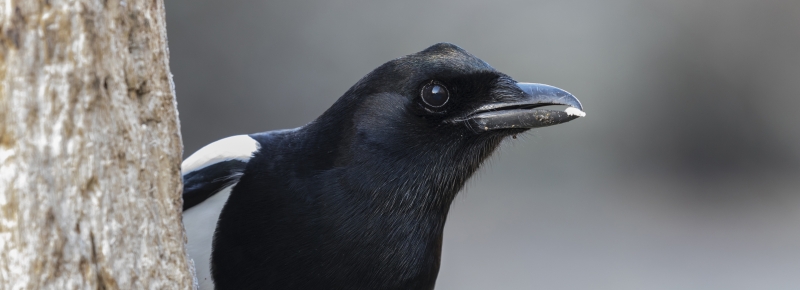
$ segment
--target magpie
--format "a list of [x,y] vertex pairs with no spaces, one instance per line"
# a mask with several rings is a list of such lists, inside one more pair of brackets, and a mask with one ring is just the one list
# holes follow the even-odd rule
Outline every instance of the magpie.
[[582,105],[573,95],[559,88],[541,84],[517,82],[456,45],[440,42],[420,52],[389,61],[364,76],[318,118],[299,128],[228,137],[205,146],[182,162],[184,212],[189,254],[196,264],[197,279],[203,289],[234,289],[433,289],[439,270],[443,231],[450,204],[468,179],[504,139],[534,128],[560,124],[584,116]]

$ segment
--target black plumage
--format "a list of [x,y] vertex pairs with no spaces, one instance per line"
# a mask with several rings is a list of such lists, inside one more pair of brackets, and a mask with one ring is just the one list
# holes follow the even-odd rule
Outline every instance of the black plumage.
[[[239,179],[219,216],[213,243],[212,272],[217,289],[433,289],[439,269],[443,229],[451,202],[467,180],[504,139],[532,128],[561,123],[577,118],[583,112],[543,110],[538,107],[557,103],[581,109],[579,101],[566,92],[549,86],[518,83],[455,45],[442,43],[415,54],[389,61],[362,78],[317,119],[301,128],[248,135],[261,146],[235,175]],[[200,202],[207,195],[202,193],[190,201],[191,191],[186,191],[187,204]],[[213,192],[221,187],[205,181],[204,192]],[[223,174],[215,179],[228,183]]]
[[236,183],[244,170],[247,163],[239,160],[228,160],[213,164],[206,167],[201,170],[190,172],[183,175],[184,186],[183,201],[183,210],[186,210],[200,203],[227,186]]

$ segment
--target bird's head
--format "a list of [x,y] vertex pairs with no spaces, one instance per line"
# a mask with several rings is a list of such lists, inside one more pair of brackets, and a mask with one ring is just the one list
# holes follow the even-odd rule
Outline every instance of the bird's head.
[[[428,194],[454,196],[466,180],[493,151],[504,138],[535,128],[563,123],[584,116],[580,102],[568,92],[548,85],[517,82],[456,45],[441,42],[415,54],[395,59],[380,66],[359,81],[319,119],[338,120],[338,127],[347,128],[337,133],[346,152],[340,152],[337,163],[359,164],[376,174],[365,186],[372,190],[415,191],[404,184],[424,189]],[[546,106],[567,106],[566,110],[549,110]]]

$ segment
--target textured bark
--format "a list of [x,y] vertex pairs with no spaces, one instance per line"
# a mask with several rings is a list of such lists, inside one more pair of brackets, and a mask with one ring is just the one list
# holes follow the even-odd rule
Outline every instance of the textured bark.
[[172,80],[169,71],[163,0],[2,0],[0,4],[0,197],[0,289],[192,289],[191,265],[184,251],[185,237],[181,221],[181,193],[180,164],[182,147]]

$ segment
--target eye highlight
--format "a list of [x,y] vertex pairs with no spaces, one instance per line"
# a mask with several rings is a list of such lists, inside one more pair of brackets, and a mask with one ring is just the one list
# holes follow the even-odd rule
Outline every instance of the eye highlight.
[[427,105],[431,107],[438,108],[444,106],[448,102],[449,98],[449,92],[446,87],[442,84],[436,81],[432,81],[424,86],[421,91],[421,98],[423,102]]

